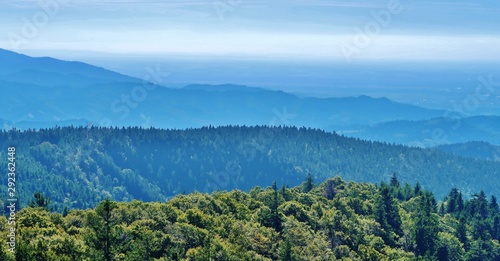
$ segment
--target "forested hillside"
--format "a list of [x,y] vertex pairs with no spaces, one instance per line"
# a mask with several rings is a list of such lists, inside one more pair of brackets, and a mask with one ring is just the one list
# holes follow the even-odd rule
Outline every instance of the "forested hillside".
[[496,161],[500,161],[500,146],[490,144],[486,142],[476,141],[474,142],[470,142],[454,144],[445,145],[437,146],[436,149],[452,153],[458,155],[469,157]]
[[[35,204],[20,211],[16,216],[16,259],[7,249],[7,244],[0,244],[0,260],[94,260],[174,261],[178,260],[257,261],[272,260],[295,261],[328,260],[464,260],[491,261],[500,259],[500,214],[497,199],[480,192],[466,201],[459,190],[453,188],[444,201],[437,203],[433,195],[419,186],[401,185],[396,176],[391,177],[389,184],[383,183],[376,185],[365,183],[344,182],[340,177],[331,178],[316,187],[310,175],[302,185],[294,188],[278,187],[275,182],[268,188],[254,187],[247,193],[238,190],[208,194],[195,193],[177,196],[166,202],[147,203],[138,201],[123,203],[107,200],[100,203],[95,209],[70,211],[63,214],[47,212],[50,206],[39,194]],[[0,219],[0,236],[7,239],[7,220],[3,215]]]
[[[308,173],[317,179],[324,179],[338,175],[347,180],[377,182],[388,179],[393,173],[397,173],[401,179],[413,185],[420,181],[422,186],[442,198],[451,187],[458,187],[467,198],[480,189],[497,196],[500,185],[500,163],[459,157],[440,152],[348,138],[319,130],[290,127],[241,127],[230,126],[182,130],[173,130],[130,128],[75,128],[71,127],[22,131],[13,130],[0,132],[0,147],[5,148],[0,154],[0,167],[7,169],[7,147],[16,146],[17,191],[21,206],[26,206],[34,192],[41,192],[51,199],[56,210],[61,212],[65,207],[82,209],[93,207],[102,200],[108,198],[118,201],[129,201],[136,199],[146,201],[163,201],[176,195],[195,191],[206,192],[237,189],[247,191],[255,186],[266,186],[275,180],[280,185],[294,186],[300,183]],[[2,186],[2,193],[6,193],[6,186]]]

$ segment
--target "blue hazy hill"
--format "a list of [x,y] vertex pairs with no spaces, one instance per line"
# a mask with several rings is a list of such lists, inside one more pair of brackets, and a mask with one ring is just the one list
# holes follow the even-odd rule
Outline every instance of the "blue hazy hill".
[[356,131],[346,131],[349,135],[365,139],[380,141],[391,142],[422,147],[432,147],[440,145],[458,143],[463,143],[471,141],[486,141],[496,145],[500,144],[500,116],[472,116],[474,117],[454,118],[441,117],[432,119],[415,121],[407,120],[402,120],[379,123],[373,126],[367,126],[361,127]]
[[42,57],[36,58],[2,49],[0,49],[0,76],[2,81],[21,83],[34,84],[44,86],[85,86],[92,84],[107,82],[140,82],[138,79],[107,70],[106,69],[75,61],[64,61],[55,59],[48,57]]
[[339,98],[327,98],[301,97],[280,91],[276,91],[230,84],[222,85],[195,85],[180,89],[175,89],[153,85],[149,90],[144,87],[141,80],[87,64],[78,62],[70,62],[49,58],[35,58],[1,49],[0,86],[8,95],[0,96],[0,102],[11,105],[0,108],[0,113],[15,126],[17,122],[33,122],[36,128],[36,122],[53,122],[56,126],[58,122],[79,119],[85,119],[98,125],[133,126],[152,126],[164,128],[182,128],[232,124],[245,125],[292,125],[312,127],[333,130],[341,126],[376,124],[380,122],[396,120],[421,120],[441,116],[443,112],[395,102],[385,98],[373,98],[366,96]]
[[437,146],[436,148],[442,151],[453,153],[453,154],[468,157],[479,159],[483,159],[495,161],[500,161],[500,146],[490,144],[486,142],[480,141],[471,141],[469,142],[452,144],[444,145]]

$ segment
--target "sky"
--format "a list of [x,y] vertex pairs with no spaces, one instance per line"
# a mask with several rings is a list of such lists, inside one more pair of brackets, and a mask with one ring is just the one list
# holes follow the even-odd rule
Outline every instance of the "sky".
[[0,48],[26,53],[43,53],[47,57],[64,51],[82,55],[114,54],[159,56],[164,55],[237,57],[283,59],[342,60],[348,61],[359,60],[438,60],[443,61],[496,60],[500,59],[500,4],[499,0],[473,1],[432,1],[388,0],[355,1],[315,0],[275,0],[271,1],[249,0],[147,0],[141,1],[125,0],[0,0]]

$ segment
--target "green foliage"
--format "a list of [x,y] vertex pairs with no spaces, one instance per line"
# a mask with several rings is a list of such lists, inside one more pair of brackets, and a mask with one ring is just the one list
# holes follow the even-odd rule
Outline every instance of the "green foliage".
[[[195,193],[177,196],[163,203],[134,201],[118,203],[108,199],[101,202],[93,209],[83,210],[68,210],[65,216],[49,212],[43,207],[28,207],[18,211],[16,229],[18,233],[15,256],[3,246],[0,250],[0,260],[124,260],[171,261],[206,260],[251,261],[292,260],[296,261],[323,260],[494,260],[500,260],[500,246],[498,242],[499,210],[494,196],[488,201],[485,193],[479,193],[470,199],[462,199],[460,191],[453,189],[442,202],[437,202],[432,194],[422,188],[406,190],[407,184],[383,183],[378,186],[365,183],[345,182],[338,176],[320,184],[305,194],[302,186],[278,189],[276,183],[266,189],[256,188],[247,193],[238,190],[208,194]],[[0,237],[7,238],[7,219],[0,216]],[[324,192],[328,185],[335,189],[335,194],[328,197]],[[437,205],[443,205],[444,212],[436,212]]]

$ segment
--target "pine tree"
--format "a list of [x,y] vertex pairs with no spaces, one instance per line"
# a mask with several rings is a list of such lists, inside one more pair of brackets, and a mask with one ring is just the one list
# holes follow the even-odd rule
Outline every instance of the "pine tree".
[[94,246],[96,250],[102,251],[103,257],[104,260],[108,261],[112,260],[112,246],[114,242],[115,237],[114,230],[115,222],[112,216],[112,211],[117,207],[116,203],[108,199],[106,199],[97,206],[95,210],[96,215],[89,215],[89,227],[93,230],[94,234],[92,238],[89,239],[90,243]]
[[459,241],[464,245],[464,249],[468,250],[468,242],[466,228],[466,219],[463,217],[462,216],[459,220],[459,222],[456,231],[456,236]]
[[38,207],[42,208],[48,211],[52,211],[52,207],[49,206],[51,202],[50,198],[46,198],[43,194],[39,192],[35,192],[34,195],[34,200],[31,200],[31,201],[28,205],[33,208]]
[[310,191],[314,188],[315,184],[314,185],[314,180],[311,174],[309,173],[308,173],[305,180],[303,184],[303,192],[306,193]]
[[287,237],[284,242],[279,255],[279,260],[282,261],[294,261],[295,259],[293,254],[292,245],[288,237]]
[[69,214],[69,210],[67,206],[65,206],[62,213],[62,216],[65,217]]
[[433,212],[434,208],[433,203],[433,199],[430,195],[424,194],[420,197],[419,211],[416,213],[415,222],[415,244],[416,242],[415,254],[419,256],[431,256],[435,254],[436,250],[436,245],[438,229],[438,222],[437,218]]
[[392,233],[394,233],[398,236],[402,236],[403,232],[401,227],[402,223],[399,213],[398,207],[394,199],[391,194],[388,186],[382,182],[380,190],[379,189],[380,194],[376,202],[375,209],[375,217],[376,221],[380,224],[384,232],[382,237],[386,243],[391,246],[394,246],[396,241],[392,236]]
[[492,238],[498,240],[500,239],[500,215],[496,215],[493,219],[491,233]]
[[399,188],[400,186],[400,184],[397,178],[396,173],[393,173],[393,176],[391,177],[390,184],[391,187]]
[[288,190],[288,186],[283,185],[281,189],[281,194],[285,201],[289,201],[291,198],[290,199],[290,194]]
[[486,195],[484,191],[480,191],[480,193],[475,197],[476,201],[473,203],[477,204],[477,216],[478,214],[481,219],[486,219],[488,216],[489,211],[488,210],[488,203]]
[[437,252],[437,260],[440,261],[448,261],[449,259],[449,252],[447,247],[445,246],[440,246]]
[[281,232],[282,228],[282,224],[281,217],[278,212],[279,202],[278,191],[276,181],[274,181],[272,186],[273,192],[273,197],[271,205],[271,222],[272,226],[277,232]]
[[414,188],[414,195],[416,196],[421,195],[422,191],[422,188],[419,182],[417,182]]
[[499,214],[499,206],[497,200],[498,199],[494,196],[491,196],[490,204],[489,205],[490,211],[492,215]]
[[450,192],[448,196],[448,199],[446,207],[446,213],[455,213],[458,209],[458,199],[460,195],[458,190],[457,188],[453,188]]
[[330,179],[326,181],[324,189],[324,196],[329,200],[333,199],[337,193],[337,188],[336,190],[335,182],[332,180]]

